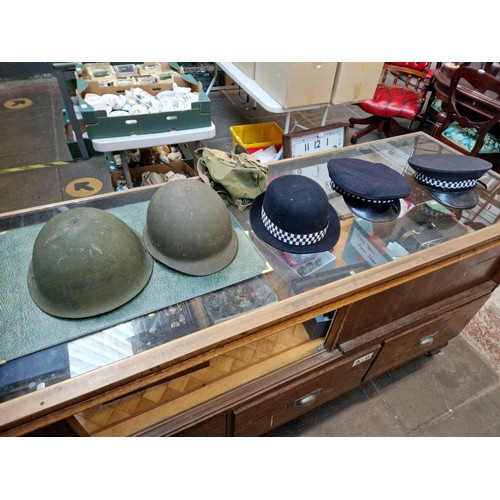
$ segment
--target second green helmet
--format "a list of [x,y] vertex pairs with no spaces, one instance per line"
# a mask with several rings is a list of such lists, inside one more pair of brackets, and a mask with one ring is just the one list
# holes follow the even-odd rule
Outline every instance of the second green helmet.
[[220,271],[232,262],[238,250],[238,239],[232,225],[229,211],[219,195],[209,186],[198,180],[186,179],[173,181],[165,184],[152,197],[148,206],[146,224],[144,230],[144,240],[147,250],[155,259],[171,268],[189,275],[204,276]]

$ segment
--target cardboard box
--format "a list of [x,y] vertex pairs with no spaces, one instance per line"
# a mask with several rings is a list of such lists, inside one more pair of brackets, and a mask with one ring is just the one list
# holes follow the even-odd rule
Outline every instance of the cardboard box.
[[81,74],[81,77],[89,80],[93,80],[106,83],[116,81],[117,76],[114,69],[112,65],[108,63],[88,63],[83,66],[83,70]]
[[255,79],[256,67],[256,62],[233,62],[233,64],[247,76],[252,79]]
[[[192,168],[194,168],[194,158],[192,153],[187,144],[188,143],[179,143],[177,144],[173,144],[154,147],[146,148],[138,148],[139,153],[138,155],[138,161],[135,161],[129,158],[129,167],[148,166],[160,162],[167,161],[167,163],[174,163],[178,161],[183,162],[190,166]],[[159,149],[164,146],[168,146],[170,148],[175,147],[179,150],[183,157],[176,160],[165,160],[167,159],[159,160]],[[156,149],[158,153],[158,159],[156,159],[152,156],[149,157],[142,154],[148,150],[153,150]],[[148,163],[147,162],[148,160],[152,160]]]
[[191,151],[186,143],[181,143],[177,144],[169,145],[171,146],[177,146],[182,154],[182,159],[181,159],[177,161],[181,161],[185,163],[189,166],[194,169],[194,163],[195,161],[193,155]]
[[255,70],[255,81],[284,108],[289,108],[325,104],[330,102],[338,62],[306,62],[300,63],[278,62],[257,62]]
[[343,62],[338,64],[330,102],[334,104],[344,104],[364,101],[372,98],[381,75],[383,66],[383,62]]
[[[188,177],[195,178],[196,174],[192,168],[184,162],[179,161],[177,162],[171,162],[167,164],[163,163],[141,167],[135,167],[129,168],[130,175],[134,186],[140,186],[142,181],[142,174],[149,171],[164,174],[168,172],[183,173]],[[118,182],[124,178],[123,171],[122,170],[111,173],[111,180],[113,189],[116,189]]]
[[168,75],[173,72],[175,76],[183,73],[183,69],[175,62],[162,62],[156,63],[144,62],[114,63],[104,62],[102,63],[84,63],[78,64],[77,79],[83,81],[87,81],[92,80],[99,81],[101,86],[110,86],[117,85],[120,79],[137,77],[141,75],[143,76],[154,75],[156,80],[163,80],[162,75]]
[[114,65],[113,67],[116,74],[117,78],[124,78],[135,77],[139,75],[139,73],[137,65],[133,63],[128,63],[130,64],[124,64]]
[[[90,139],[130,136],[166,132],[177,130],[185,130],[211,126],[211,101],[202,89],[201,83],[197,82],[189,75],[176,76],[170,82],[136,86],[113,86],[101,87],[97,81],[77,81],[77,88],[83,119]],[[182,87],[190,87],[193,92],[199,92],[199,102],[194,102],[191,110],[124,116],[108,117],[105,110],[96,110],[83,100],[88,93],[93,93],[98,95],[113,94],[119,95],[132,88],[140,88],[155,96],[160,92],[173,89],[173,82]]]

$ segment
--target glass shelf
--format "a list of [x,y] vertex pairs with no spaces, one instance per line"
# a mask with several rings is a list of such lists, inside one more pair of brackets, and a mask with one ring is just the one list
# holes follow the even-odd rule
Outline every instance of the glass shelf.
[[[93,334],[0,364],[0,402],[10,400],[139,354],[237,316],[289,298],[314,288],[358,273],[491,225],[498,221],[500,210],[497,194],[500,178],[493,170],[484,175],[477,189],[480,202],[471,210],[450,210],[433,200],[424,187],[415,182],[407,159],[415,154],[455,152],[423,133],[414,133],[403,136],[356,145],[325,153],[284,160],[269,164],[269,181],[278,176],[292,173],[311,177],[323,186],[341,221],[341,236],[332,253],[312,255],[293,267],[290,258],[260,241],[252,232],[246,211],[231,210],[233,214],[273,270],[222,290],[197,297]],[[330,158],[360,158],[385,164],[407,177],[412,189],[403,214],[393,222],[371,223],[353,216],[339,195],[330,188],[326,164]],[[84,206],[106,209],[148,201],[158,187],[140,188],[41,207],[0,216],[0,232],[45,222],[65,208]]]

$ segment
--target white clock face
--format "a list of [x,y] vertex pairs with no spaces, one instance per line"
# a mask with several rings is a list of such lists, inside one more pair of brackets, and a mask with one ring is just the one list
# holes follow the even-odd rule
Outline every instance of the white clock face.
[[332,188],[331,189],[330,179],[328,171],[327,163],[323,163],[321,164],[313,165],[306,167],[293,170],[293,174],[306,176],[310,178],[322,186],[325,191],[328,195],[334,192]]
[[344,128],[342,127],[341,127],[327,131],[318,133],[314,135],[298,137],[292,141],[292,157],[297,157],[320,152],[336,149],[342,147],[344,142]]

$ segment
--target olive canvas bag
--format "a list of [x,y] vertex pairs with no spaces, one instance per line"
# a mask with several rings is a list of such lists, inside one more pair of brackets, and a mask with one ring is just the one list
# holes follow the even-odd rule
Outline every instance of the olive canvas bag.
[[225,202],[232,204],[243,210],[249,206],[256,197],[265,191],[268,171],[267,167],[247,153],[240,153],[226,152],[205,147],[196,150],[197,163],[196,168],[200,178],[218,192]]

